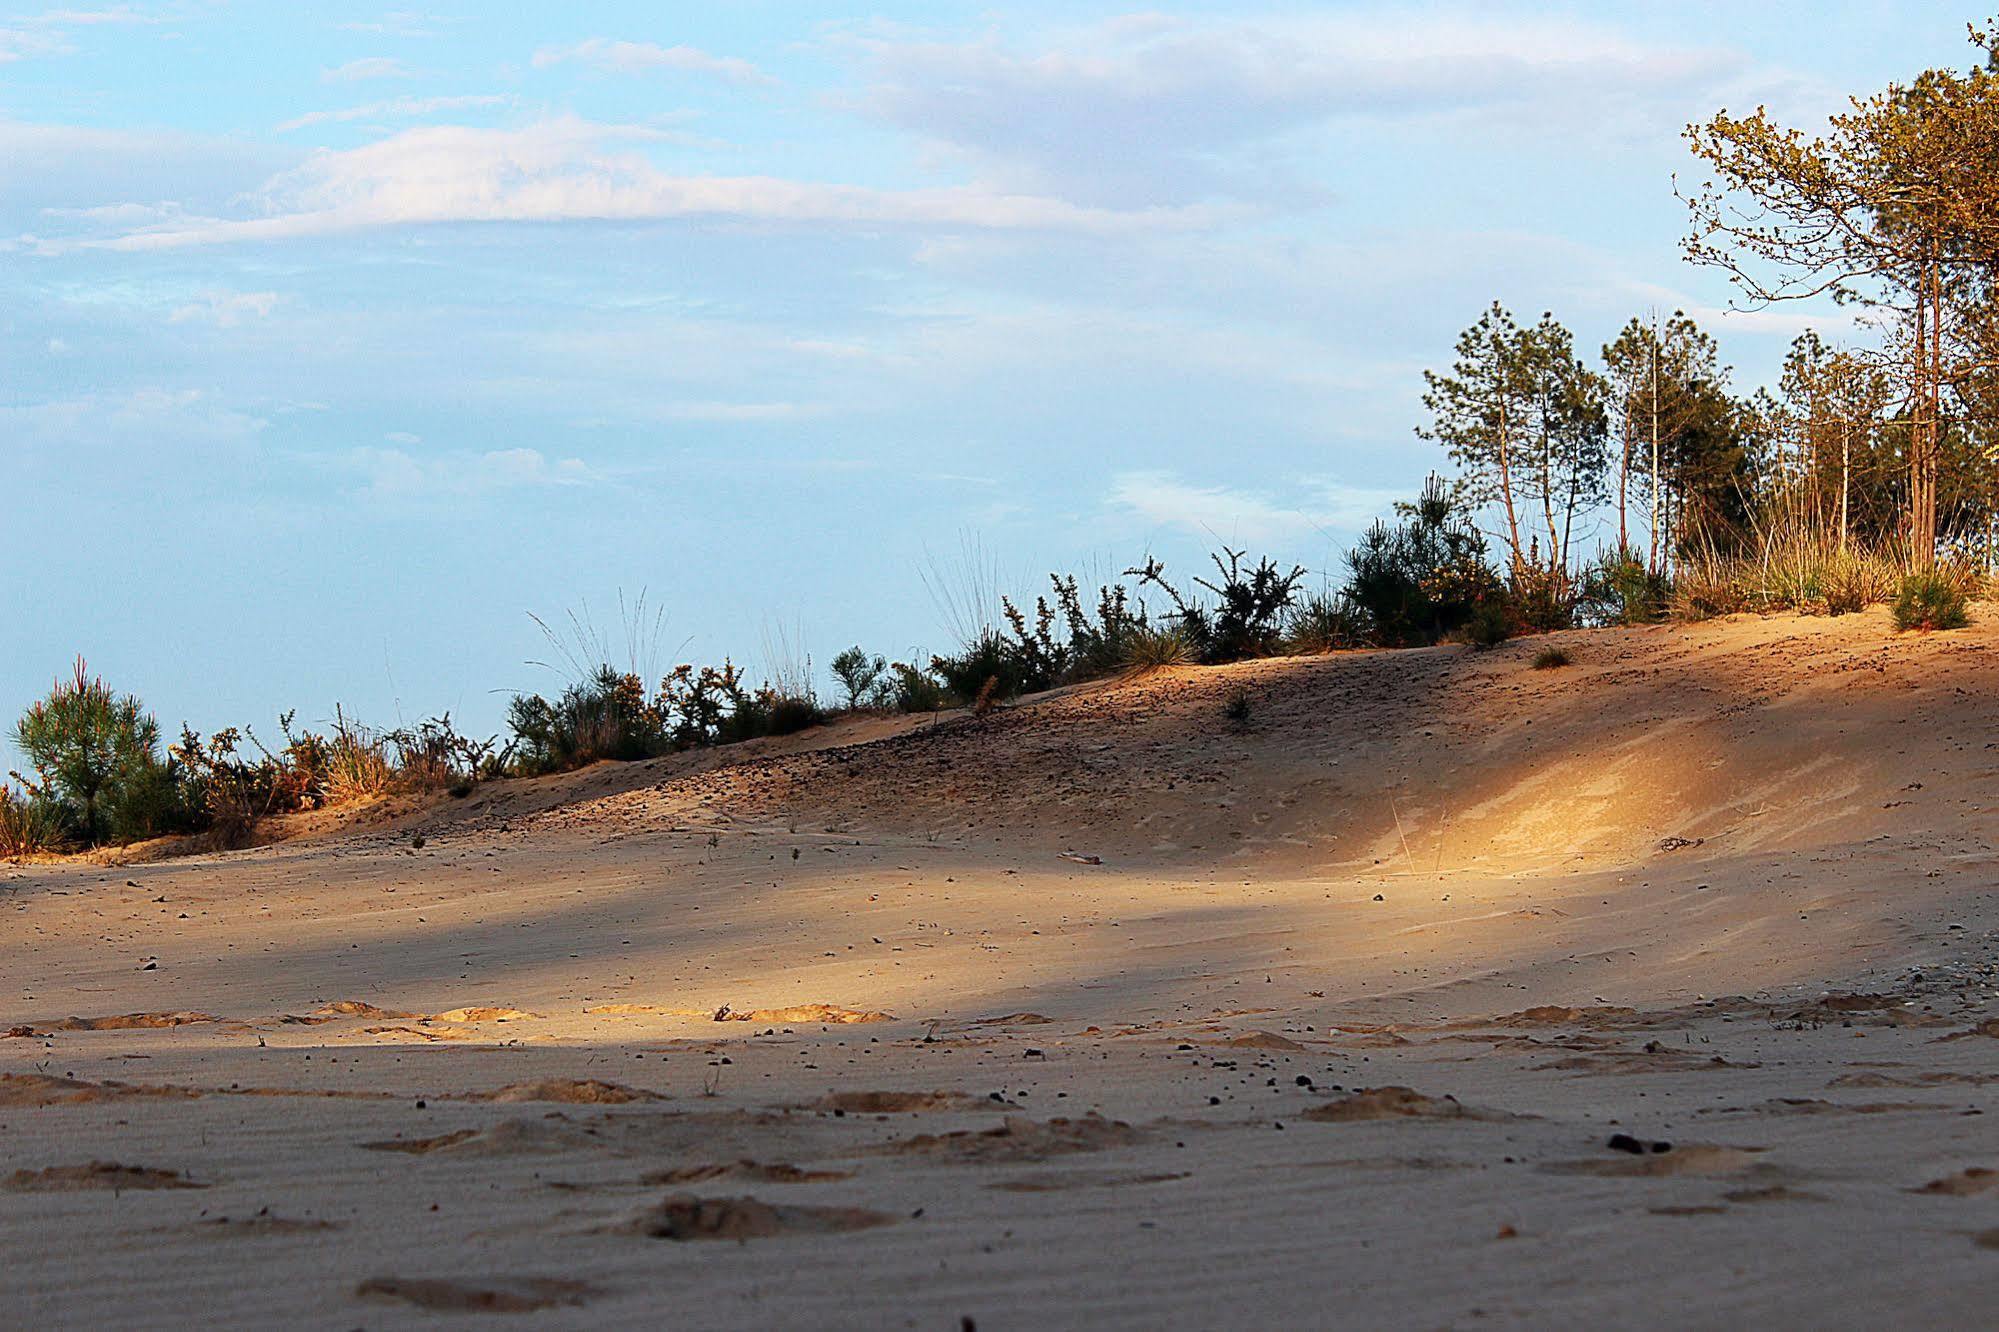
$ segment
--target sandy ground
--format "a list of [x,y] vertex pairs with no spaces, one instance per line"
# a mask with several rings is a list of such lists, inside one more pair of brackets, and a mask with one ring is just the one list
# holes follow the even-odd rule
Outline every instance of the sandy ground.
[[[1992,885],[1999,818],[1999,609],[1966,632],[1896,640],[1880,614],[1559,635],[1575,664],[1532,671],[1534,642],[1193,669],[1044,697],[989,718],[851,723],[783,744],[509,784],[392,822],[234,854],[141,865],[0,866],[0,1323],[9,1326],[427,1326],[976,1327],[1993,1325],[1999,1222],[1999,896]],[[1225,721],[1222,697],[1247,684],[1249,723]]]

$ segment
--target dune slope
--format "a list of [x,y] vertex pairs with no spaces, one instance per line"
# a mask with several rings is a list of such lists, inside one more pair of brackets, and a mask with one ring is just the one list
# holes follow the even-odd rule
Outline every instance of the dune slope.
[[[490,787],[391,825],[157,865],[1,868],[0,1239],[13,1256],[0,1321],[418,1326],[449,1312],[534,1325],[650,1324],[674,1308],[725,1326],[1225,1326],[1260,1320],[1383,1325],[1977,1320],[1999,1256],[1998,1142],[1985,1115],[1999,1079],[1999,902],[1992,890],[1999,662],[1991,613],[1966,632],[1896,639],[1880,614],[1561,634],[1572,666],[1531,670],[1534,642],[1197,668],[1057,692],[991,716],[849,722],[788,741]],[[1235,688],[1250,691],[1246,723],[1222,712]]]

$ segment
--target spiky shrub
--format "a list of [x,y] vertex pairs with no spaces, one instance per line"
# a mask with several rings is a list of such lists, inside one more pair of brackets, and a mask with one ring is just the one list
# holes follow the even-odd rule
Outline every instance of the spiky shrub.
[[1097,678],[1125,669],[1138,642],[1151,631],[1143,607],[1134,607],[1129,592],[1121,583],[1100,586],[1094,620],[1083,605],[1076,578],[1051,575],[1059,608],[1068,628],[1066,674],[1069,679]]
[[1349,578],[1344,596],[1369,640],[1384,647],[1427,645],[1465,629],[1481,606],[1497,601],[1502,586],[1485,561],[1485,541],[1438,478],[1432,475],[1415,503],[1397,506],[1401,513],[1394,527],[1378,520],[1346,556]]
[[1192,595],[1185,595],[1164,577],[1165,564],[1149,556],[1144,563],[1125,572],[1145,585],[1156,586],[1173,602],[1174,610],[1168,618],[1193,646],[1201,663],[1218,664],[1274,654],[1280,648],[1285,614],[1296,599],[1296,587],[1308,571],[1296,565],[1287,572],[1264,557],[1251,567],[1243,563],[1246,552],[1225,547],[1211,555],[1219,581],[1197,576],[1192,583],[1215,597],[1213,606]]
[[14,858],[60,851],[67,844],[67,838],[60,807],[32,784],[23,781],[19,789],[6,783],[0,783],[0,857]]
[[1568,653],[1560,647],[1550,646],[1538,650],[1530,662],[1532,668],[1538,670],[1556,669],[1568,666],[1571,660]]
[[15,743],[37,772],[39,788],[62,809],[64,820],[82,841],[93,845],[110,839],[131,840],[170,830],[177,813],[173,798],[174,776],[159,752],[159,727],[135,696],[118,694],[100,679],[89,676],[85,661],[79,656],[71,679],[56,682],[49,695],[26,710],[15,728]]
[[1891,609],[1897,630],[1949,630],[1965,627],[1969,622],[1965,593],[1960,580],[1947,570],[1934,569],[1909,574],[1902,580]]

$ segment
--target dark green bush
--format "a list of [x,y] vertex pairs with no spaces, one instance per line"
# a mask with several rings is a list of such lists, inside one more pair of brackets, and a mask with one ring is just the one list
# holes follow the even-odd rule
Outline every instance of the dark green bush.
[[1902,581],[1892,607],[1893,620],[1898,630],[1947,630],[1965,627],[1969,622],[1965,594],[1958,581],[1942,568],[1908,574]]
[[172,795],[174,776],[159,751],[159,726],[134,696],[117,694],[100,679],[89,676],[85,662],[78,657],[71,680],[57,682],[47,697],[29,707],[16,726],[14,740],[37,773],[36,788],[60,811],[63,825],[85,844],[141,838],[168,831],[177,808]]
[[1476,648],[1484,649],[1494,647],[1506,641],[1516,632],[1517,624],[1511,607],[1503,596],[1493,595],[1477,604],[1464,628],[1465,640]]
[[1347,557],[1349,580],[1344,596],[1368,641],[1385,647],[1427,645],[1468,628],[1476,615],[1500,601],[1500,583],[1485,562],[1485,541],[1438,478],[1432,475],[1415,503],[1399,506],[1400,518],[1393,527],[1377,520]]

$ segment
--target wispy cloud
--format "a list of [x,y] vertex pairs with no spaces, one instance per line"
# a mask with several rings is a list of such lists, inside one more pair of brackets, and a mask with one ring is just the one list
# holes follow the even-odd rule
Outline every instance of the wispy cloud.
[[59,33],[33,27],[0,27],[0,64],[12,63],[31,58],[65,53],[73,49]]
[[325,83],[348,83],[386,79],[402,79],[414,77],[415,72],[400,60],[389,57],[369,57],[354,60],[322,72],[321,81]]
[[878,116],[1023,188],[1058,187],[1088,199],[1181,198],[1243,191],[1261,184],[1259,150],[1280,154],[1282,137],[1343,120],[1402,120],[1530,106],[1567,108],[1563,122],[1585,132],[1637,104],[1652,105],[1741,72],[1743,58],[1715,47],[1650,45],[1586,21],[1465,12],[1449,19],[1414,8],[1230,21],[1143,14],[1053,33],[1032,44],[1008,44],[995,37],[956,42],[865,35],[835,38],[859,53],[872,78],[863,101]]
[[212,290],[202,294],[199,299],[175,307],[169,314],[169,323],[209,323],[222,328],[232,328],[249,320],[266,318],[281,300],[279,294],[271,291],[243,292]]
[[306,113],[276,126],[278,132],[290,132],[320,124],[414,118],[442,112],[512,104],[515,99],[506,95],[484,94],[480,95],[454,95],[427,97],[407,96],[346,108]]
[[437,36],[441,28],[454,21],[442,16],[414,11],[395,11],[384,14],[379,20],[346,22],[338,25],[344,31],[409,38],[425,38]]
[[[363,494],[376,499],[407,500],[468,497],[524,488],[586,485],[600,478],[587,464],[576,458],[551,459],[538,450],[524,447],[483,452],[453,451],[421,456],[403,449],[368,446],[351,450],[335,459],[337,466],[359,477]],[[401,439],[413,441],[416,437],[398,432]]]
[[1108,499],[1111,508],[1133,514],[1154,525],[1176,528],[1208,539],[1263,541],[1295,540],[1316,532],[1354,532],[1386,510],[1398,496],[1393,491],[1345,486],[1325,480],[1306,481],[1294,494],[1295,503],[1287,504],[1264,493],[1221,486],[1200,486],[1165,471],[1132,471],[1114,476]]
[[1212,209],[1164,208],[1125,211],[1081,206],[1056,198],[964,186],[897,190],[756,176],[687,176],[663,171],[629,145],[674,137],[655,127],[601,125],[569,117],[518,129],[484,129],[454,126],[411,129],[354,150],[317,152],[300,167],[272,179],[252,200],[255,216],[172,219],[104,239],[36,242],[46,252],[83,248],[151,250],[221,242],[283,240],[403,224],[700,219],[747,219],[767,222],[1115,232],[1208,225],[1216,219]]
[[624,74],[645,74],[665,71],[697,73],[719,77],[738,83],[770,83],[774,81],[751,62],[739,58],[718,56],[688,45],[666,46],[594,37],[570,46],[549,46],[536,51],[531,61],[537,69],[565,62],[577,62]]

